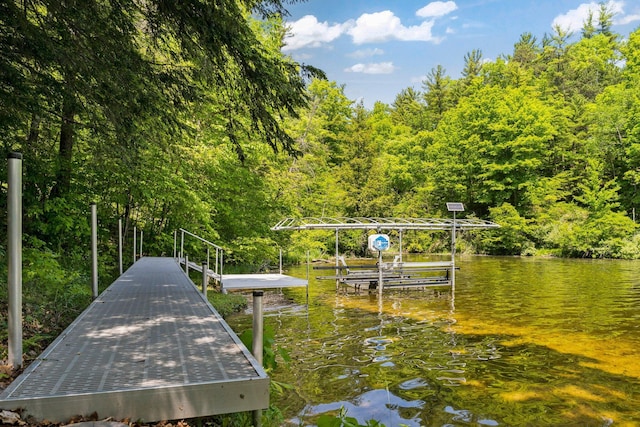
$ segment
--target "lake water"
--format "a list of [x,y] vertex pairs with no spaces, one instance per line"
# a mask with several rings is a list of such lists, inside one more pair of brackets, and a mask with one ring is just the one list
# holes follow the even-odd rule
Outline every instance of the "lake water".
[[[311,271],[308,310],[305,289],[284,290],[294,303],[266,313],[265,323],[275,329],[276,345],[287,350],[293,359],[288,366],[281,364],[271,378],[294,386],[274,401],[291,425],[312,425],[320,414],[336,414],[343,408],[362,423],[374,418],[387,426],[640,426],[640,262],[628,261],[490,257],[462,257],[459,261],[455,293],[411,290],[385,293],[380,304],[376,294],[345,295],[335,291],[335,282],[314,280],[327,271]],[[228,319],[235,330],[249,329],[251,320],[246,314]],[[287,271],[291,275],[306,278],[306,265]]]

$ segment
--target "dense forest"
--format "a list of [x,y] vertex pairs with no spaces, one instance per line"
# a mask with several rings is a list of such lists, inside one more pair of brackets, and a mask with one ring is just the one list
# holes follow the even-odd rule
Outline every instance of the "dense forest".
[[[466,54],[463,75],[452,78],[441,65],[430,70],[420,88],[405,88],[391,105],[377,103],[371,110],[345,96],[341,84],[324,79],[321,64],[301,65],[281,52],[286,33],[286,0],[152,1],[13,1],[0,3],[0,134],[5,152],[18,151],[24,155],[24,242],[26,264],[77,268],[88,264],[89,204],[97,201],[99,212],[101,264],[104,275],[114,274],[118,219],[123,221],[129,246],[133,227],[144,231],[145,254],[171,254],[174,230],[184,227],[226,247],[228,261],[255,265],[276,257],[277,247],[285,248],[293,261],[309,249],[319,256],[333,250],[333,233],[274,234],[269,228],[287,216],[446,217],[445,201],[463,201],[467,216],[493,220],[502,226],[499,230],[465,234],[460,249],[477,253],[640,258],[640,241],[634,216],[640,197],[640,29],[626,39],[611,31],[613,16],[604,6],[589,18],[578,35],[559,28],[539,38],[526,32],[496,61],[485,61],[479,48]],[[407,235],[408,251],[447,251],[447,235]],[[356,233],[340,240],[345,252],[361,254],[367,239]],[[6,163],[2,162],[0,204],[6,208]]]

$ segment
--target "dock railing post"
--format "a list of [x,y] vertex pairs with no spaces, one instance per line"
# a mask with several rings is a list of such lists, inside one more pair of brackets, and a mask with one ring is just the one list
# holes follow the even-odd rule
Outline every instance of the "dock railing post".
[[143,254],[143,230],[141,230],[140,235],[140,241],[139,254],[139,258],[142,258]]
[[134,226],[133,233],[133,263],[135,264],[137,255],[136,250],[137,252],[137,230],[136,226]]
[[174,239],[173,254],[174,260],[177,259],[177,230],[174,230]]
[[179,256],[181,262],[184,255],[184,230],[181,229],[181,238],[180,251]]
[[185,265],[184,270],[186,275],[188,276],[189,274],[189,268],[188,255],[185,254]]
[[123,248],[122,223],[122,219],[118,219],[118,225],[119,257],[119,274],[122,275],[123,273]]
[[202,266],[202,292],[205,297],[207,296],[208,276],[208,263],[203,261]]
[[98,296],[98,263],[97,240],[97,206],[94,201],[91,205],[91,241],[92,263],[91,271],[92,273],[92,299],[96,299]]
[[[253,291],[253,325],[252,348],[252,352],[259,365],[263,366],[263,291]],[[254,427],[260,427],[261,425],[262,410],[255,410],[253,413],[253,423]]]
[[12,152],[8,154],[7,207],[7,248],[8,270],[8,363],[14,369],[20,369],[23,364],[22,342],[23,335],[22,324],[22,157],[21,153]]

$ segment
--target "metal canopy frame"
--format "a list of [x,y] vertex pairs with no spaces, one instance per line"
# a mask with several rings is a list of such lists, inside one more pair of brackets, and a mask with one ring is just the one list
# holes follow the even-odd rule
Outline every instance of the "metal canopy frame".
[[[277,223],[271,230],[275,231],[290,230],[309,230],[316,229],[335,230],[335,260],[336,276],[340,275],[339,262],[339,231],[359,229],[364,230],[397,230],[399,234],[399,261],[402,262],[402,237],[405,230],[441,231],[446,230],[452,232],[452,254],[451,265],[452,277],[451,281],[452,293],[455,292],[455,234],[457,230],[499,228],[498,224],[490,221],[472,218],[456,219],[454,211],[454,218],[450,219],[426,218],[405,218],[393,217],[389,218],[377,217],[320,217],[286,218]],[[462,204],[455,204],[452,208],[460,212],[463,208]],[[382,267],[382,253],[380,250],[378,263],[380,270]],[[378,289],[380,298],[382,295],[382,284]],[[339,279],[336,279],[336,288],[339,288]],[[382,283],[382,278],[378,283]]]
[[285,218],[279,222],[271,229],[275,231],[290,230],[331,229],[331,230],[348,229],[389,230],[452,230],[455,224],[455,229],[474,229],[497,228],[501,226],[491,221],[471,218],[463,219],[413,218],[402,218],[394,217],[390,218],[372,217],[305,217],[303,218]]

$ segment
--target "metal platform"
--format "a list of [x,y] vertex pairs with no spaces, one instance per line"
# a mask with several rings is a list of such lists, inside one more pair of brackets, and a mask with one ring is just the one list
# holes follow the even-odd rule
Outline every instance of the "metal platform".
[[233,332],[187,277],[173,258],[142,258],[98,297],[0,396],[0,409],[23,410],[23,415],[54,422],[64,422],[75,415],[88,415],[95,412],[102,418],[154,421],[189,418],[219,414],[264,409],[269,406],[269,378]]
[[[221,289],[226,291],[241,290],[257,290],[278,289],[296,287],[304,287],[308,286],[308,281],[291,276],[277,273],[236,274],[227,274],[221,275],[208,268],[207,274],[210,279],[213,279],[216,284],[221,284]],[[203,265],[189,261],[189,270],[193,270],[202,273]],[[185,263],[184,257],[177,260],[182,267]]]
[[227,290],[260,289],[276,289],[294,287],[306,287],[309,281],[282,274],[232,274],[222,276],[222,289]]

